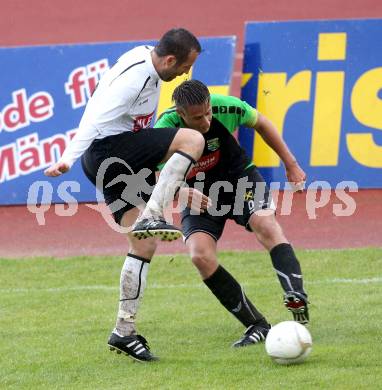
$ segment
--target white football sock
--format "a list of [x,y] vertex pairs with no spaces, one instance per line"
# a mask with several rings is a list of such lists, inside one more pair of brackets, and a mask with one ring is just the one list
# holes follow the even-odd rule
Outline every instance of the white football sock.
[[174,199],[176,193],[185,183],[186,176],[192,168],[195,163],[195,159],[184,153],[179,151],[174,153],[164,166],[161,172],[150,198],[142,215],[139,219],[163,216],[163,211]]
[[147,273],[150,260],[128,253],[121,271],[120,282],[120,298],[119,307],[115,329],[115,333],[124,336],[136,334],[135,324],[135,320],[140,301],[141,301],[146,284]]

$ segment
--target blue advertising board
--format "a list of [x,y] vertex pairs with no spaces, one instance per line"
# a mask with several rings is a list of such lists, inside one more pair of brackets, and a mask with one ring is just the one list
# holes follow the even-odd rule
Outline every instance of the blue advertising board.
[[[359,188],[382,188],[382,20],[378,19],[362,20],[339,20],[272,22],[250,22],[246,24],[244,62],[243,69],[242,98],[251,104],[274,123],[307,173],[308,182],[327,181],[333,189],[341,181],[355,181]],[[239,132],[239,139],[269,182],[285,182],[285,171],[277,156],[252,129],[242,128]]]
[[[44,181],[53,187],[53,199],[39,200],[45,202],[64,202],[59,193],[61,184],[73,181],[77,183],[71,190],[76,201],[96,201],[95,189],[85,177],[78,161],[67,174],[55,179],[46,178],[43,174],[43,170],[60,157],[67,144],[76,131],[86,104],[100,77],[123,53],[139,45],[155,44],[155,40],[154,41],[128,42],[4,48],[0,49],[0,179],[0,205],[21,204],[27,203],[29,189],[33,183]],[[228,93],[232,72],[236,41],[235,37],[200,38],[203,50],[195,64],[189,77],[197,78],[207,84],[212,92]],[[158,111],[162,111],[171,105],[171,95],[173,88],[185,78],[178,78],[172,82],[163,84],[160,97]]]

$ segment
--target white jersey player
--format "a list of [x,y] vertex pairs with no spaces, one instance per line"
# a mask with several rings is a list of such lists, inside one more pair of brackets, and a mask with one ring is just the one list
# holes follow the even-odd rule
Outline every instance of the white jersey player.
[[[120,289],[120,302],[116,326],[109,340],[110,347],[141,361],[155,360],[144,338],[136,334],[135,319],[138,307],[146,282],[148,266],[156,248],[155,236],[165,240],[172,240],[181,236],[181,230],[163,220],[163,209],[173,198],[190,170],[202,154],[204,146],[204,138],[199,132],[185,128],[152,129],[150,125],[158,103],[161,81],[170,81],[179,76],[188,72],[201,51],[200,44],[194,35],[185,29],[180,28],[167,31],[155,47],[140,46],[122,55],[118,62],[103,75],[93,95],[89,100],[77,133],[68,146],[60,160],[45,171],[46,176],[58,176],[68,171],[76,160],[81,157],[82,166],[86,175],[92,183],[98,186],[111,210],[116,222],[125,227],[134,226],[132,232],[128,234],[129,252],[121,272]],[[156,185],[155,184],[155,170],[158,164],[166,162]],[[138,218],[139,213],[137,199],[147,203],[142,215]],[[138,177],[139,172],[149,172],[144,182],[131,180]],[[114,181],[121,177],[129,177],[129,185]],[[151,195],[143,191],[148,186],[155,186]],[[203,197],[201,208],[207,208],[208,197]],[[103,171],[101,181],[97,180],[98,171]],[[108,162],[106,170],[100,169]]]

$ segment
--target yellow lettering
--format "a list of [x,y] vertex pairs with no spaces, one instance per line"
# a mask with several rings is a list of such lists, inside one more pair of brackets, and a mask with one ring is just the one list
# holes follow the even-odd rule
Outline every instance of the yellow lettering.
[[[257,109],[264,115],[273,122],[281,135],[282,135],[285,118],[288,111],[294,104],[303,101],[308,101],[310,97],[311,71],[306,70],[297,73],[287,81],[287,73],[260,73],[259,78],[257,102]],[[270,148],[258,134],[255,134],[254,141],[253,156],[253,160],[256,165],[262,167],[276,167],[280,165],[280,160],[276,153]]]
[[[370,70],[366,72],[358,79],[353,88],[351,98],[351,105],[353,113],[357,120],[364,125],[375,129],[382,130],[382,100],[377,96],[382,87],[382,67],[378,67]],[[351,134],[347,134],[347,146],[350,154],[357,162],[365,166],[375,168],[382,168],[382,146],[377,145],[374,141],[372,133],[355,133]]]
[[319,33],[318,50],[317,57],[319,61],[345,60],[346,58],[347,34],[343,32],[341,33]]
[[[344,84],[345,75],[344,72],[317,72],[313,123],[310,162],[311,166],[338,166],[342,115]],[[320,33],[318,43],[317,59],[320,61],[337,61],[346,59],[347,34],[342,32],[340,33]]]
[[318,72],[317,75],[312,135],[310,162],[311,166],[338,166],[342,113],[342,108],[345,72]]

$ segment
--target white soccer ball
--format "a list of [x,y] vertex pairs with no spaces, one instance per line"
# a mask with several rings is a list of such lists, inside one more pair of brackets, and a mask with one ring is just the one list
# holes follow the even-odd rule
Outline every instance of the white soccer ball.
[[279,323],[271,328],[266,338],[265,345],[267,354],[278,364],[290,364],[303,362],[309,355],[312,349],[312,338],[307,328],[304,326],[294,321],[285,321],[280,323]]

